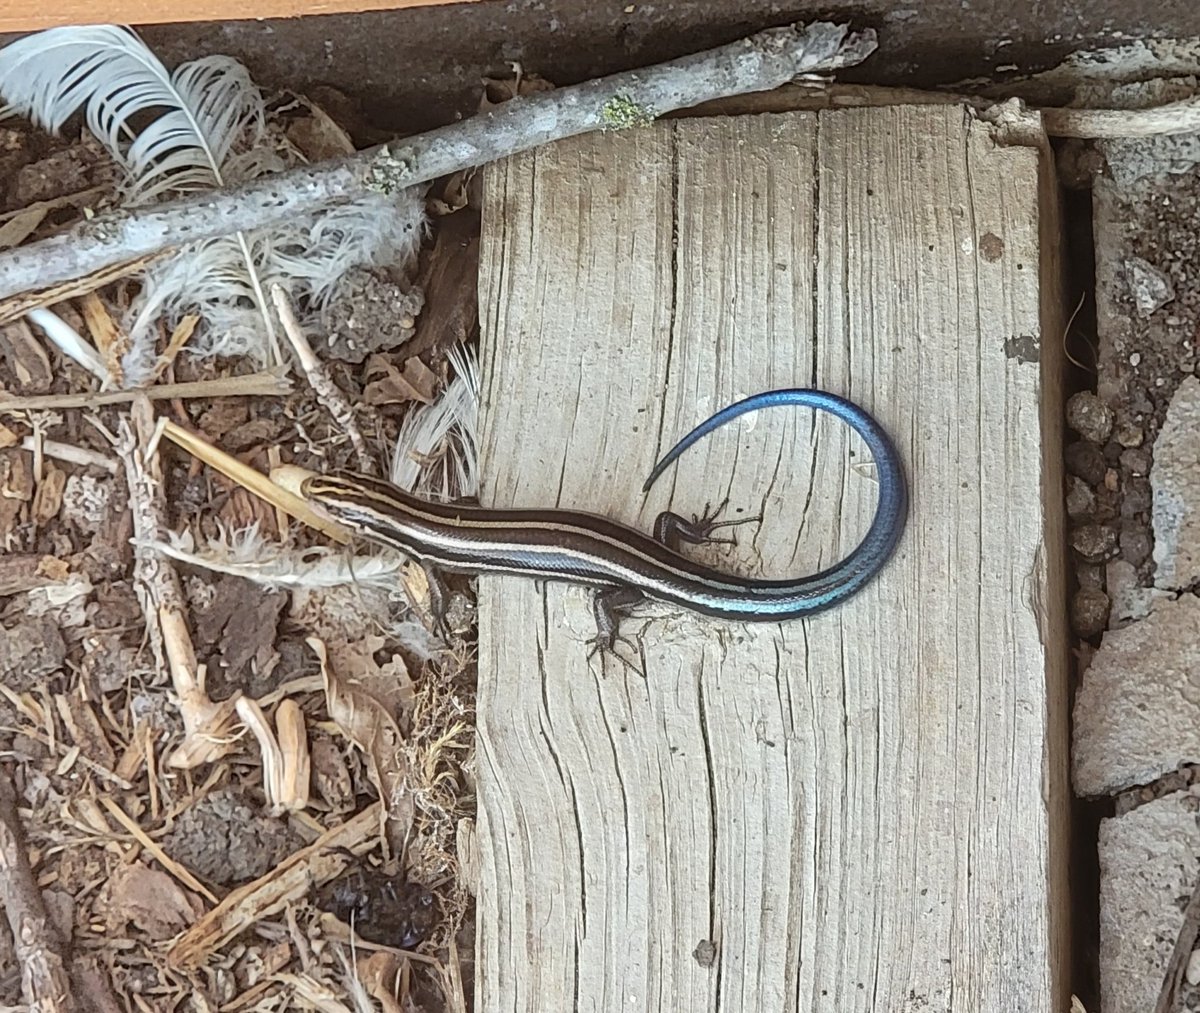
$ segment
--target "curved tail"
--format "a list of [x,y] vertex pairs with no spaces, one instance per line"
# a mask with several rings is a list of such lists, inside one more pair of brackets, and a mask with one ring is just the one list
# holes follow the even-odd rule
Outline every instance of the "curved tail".
[[771,407],[807,407],[827,412],[849,425],[865,442],[875,462],[878,480],[878,500],[875,515],[867,534],[853,552],[837,564],[808,579],[814,582],[821,582],[830,588],[828,606],[847,597],[872,579],[890,559],[905,529],[908,511],[908,488],[900,456],[891,438],[867,411],[849,400],[822,390],[807,388],[791,388],[759,393],[728,406],[694,428],[657,462],[643,486],[646,493],[666,469],[696,442],[741,415]]

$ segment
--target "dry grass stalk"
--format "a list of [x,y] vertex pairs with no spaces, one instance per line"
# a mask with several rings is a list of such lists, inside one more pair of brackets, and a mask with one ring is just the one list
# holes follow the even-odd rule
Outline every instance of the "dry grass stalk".
[[271,295],[284,330],[291,343],[300,364],[319,402],[331,413],[338,424],[347,434],[355,451],[360,470],[368,474],[377,474],[377,469],[364,438],[355,421],[352,407],[313,351],[299,324],[287,295],[279,285],[272,285]]
[[168,962],[172,967],[183,970],[195,970],[212,953],[241,932],[263,919],[279,913],[288,905],[305,897],[314,884],[322,884],[340,875],[355,856],[368,851],[374,846],[382,808],[376,803],[342,824],[330,829],[311,845],[293,854],[260,879],[235,890],[175,942],[168,954]]
[[352,536],[343,526],[314,512],[300,496],[258,472],[181,427],[167,421],[163,428],[163,435],[193,455],[268,503],[321,531],[340,544],[348,544]]
[[35,410],[54,409],[90,408],[135,401],[139,398],[160,400],[246,396],[283,396],[292,392],[291,381],[275,369],[255,373],[218,379],[165,384],[134,390],[0,397],[0,412],[26,412]]
[[219,902],[218,898],[195,877],[190,871],[170,857],[120,806],[111,796],[100,796],[100,802],[125,830],[132,835],[139,844],[155,858],[164,869],[191,890],[202,895],[215,905]]
[[163,353],[159,358],[153,370],[151,382],[156,382],[172,364],[193,334],[200,320],[198,314],[189,314],[181,319],[175,328]]
[[61,951],[63,946],[49,917],[31,867],[12,784],[6,776],[0,776],[0,896],[13,936],[16,961],[21,969],[22,994],[30,1010],[36,1013],[71,1013],[80,1008],[73,996],[69,971]]

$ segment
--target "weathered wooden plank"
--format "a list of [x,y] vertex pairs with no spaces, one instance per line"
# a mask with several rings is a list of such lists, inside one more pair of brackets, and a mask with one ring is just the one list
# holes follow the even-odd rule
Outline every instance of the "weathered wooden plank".
[[116,23],[137,25],[170,22],[216,21],[343,13],[477,2],[479,0],[257,0],[248,6],[229,0],[194,0],[182,5],[171,0],[108,0],[103,6],[87,0],[63,0],[51,7],[28,0],[5,0],[0,16],[0,32],[20,32],[66,25]]
[[882,578],[845,607],[805,622],[763,626],[713,622],[657,606],[626,628],[641,635],[646,677],[585,657],[593,625],[586,590],[503,578],[480,579],[479,803],[481,856],[478,1010],[1061,1010],[1054,808],[1064,784],[1061,651],[1038,635],[1043,601],[1062,599],[1060,568],[1044,564],[1042,484],[1058,489],[1043,467],[1042,372],[1036,360],[1053,283],[1044,266],[1040,150],[995,144],[988,128],[953,108],[920,107],[678,121],[616,136],[590,136],[515,158],[487,172],[481,264],[485,502],[587,508],[647,527],[666,504],[686,514],[729,495],[732,509],[766,514],[761,529],[742,529],[737,550],[702,549],[714,563],[773,576],[825,566],[856,544],[874,511],[874,478],[861,446],[836,423],[777,410],[721,432],[688,454],[643,503],[637,489],[658,453],[717,407],[762,388],[815,383],[853,397],[875,412],[904,448],[913,484],[913,518],[897,557]]

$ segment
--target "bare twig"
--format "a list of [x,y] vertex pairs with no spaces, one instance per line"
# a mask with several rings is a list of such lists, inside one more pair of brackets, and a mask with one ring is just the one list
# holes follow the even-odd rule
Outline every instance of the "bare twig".
[[1106,109],[1050,108],[1041,110],[1045,131],[1052,136],[1091,139],[1111,139],[1173,135],[1200,131],[1200,95],[1187,98],[1146,109]]
[[209,380],[164,384],[147,388],[122,391],[88,392],[74,394],[0,397],[0,412],[11,412],[50,409],[86,408],[128,402],[143,396],[150,400],[224,397],[239,396],[276,396],[289,394],[292,389],[291,381],[278,368],[250,374]]
[[62,952],[63,944],[46,910],[31,867],[17,808],[15,793],[8,777],[0,773],[0,896],[14,939],[16,960],[21,969],[22,992],[29,1009],[35,1013],[71,1013],[79,1008],[73,997],[69,971]]
[[1189,901],[1185,909],[1183,921],[1177,936],[1174,948],[1164,970],[1163,982],[1155,1006],[1154,1013],[1172,1013],[1176,1008],[1176,998],[1186,970],[1189,958],[1196,946],[1197,939],[1200,938],[1200,878],[1197,878]]
[[300,364],[319,402],[324,405],[348,436],[355,451],[360,470],[368,474],[377,474],[378,470],[356,421],[351,406],[313,350],[302,329],[287,295],[279,285],[272,285],[271,294],[282,325]]
[[177,573],[169,561],[145,547],[159,538],[165,527],[166,503],[160,460],[156,452],[157,432],[149,400],[139,399],[131,408],[134,431],[122,419],[123,445],[120,449],[126,465],[135,538],[135,572],[138,596],[145,615],[149,640],[158,665],[168,667],[184,726],[184,743],[167,759],[170,766],[190,768],[219,758],[231,749],[228,731],[236,699],[214,704],[206,695],[203,670],[199,667],[187,627],[185,600]]
[[820,22],[769,29],[728,45],[658,65],[556,90],[513,99],[483,114],[406,140],[371,148],[357,154],[262,178],[236,189],[202,193],[176,201],[99,216],[51,237],[0,254],[0,298],[81,278],[108,265],[155,253],[166,247],[271,226],[312,210],[372,193],[391,193],[563,138],[601,129],[616,129],[648,123],[670,111],[726,96],[773,89],[803,74],[824,73],[862,62],[877,48],[874,30],[849,33],[846,25]]
[[[45,284],[45,279],[35,279],[30,286],[14,290],[0,302],[0,324],[7,323],[24,315],[32,309],[52,305],[99,289],[118,279],[135,274],[169,251],[169,247],[142,257],[137,257],[127,261],[119,259],[106,261],[95,270],[68,277],[57,283],[44,288],[32,288]],[[29,248],[38,244],[29,244]]]

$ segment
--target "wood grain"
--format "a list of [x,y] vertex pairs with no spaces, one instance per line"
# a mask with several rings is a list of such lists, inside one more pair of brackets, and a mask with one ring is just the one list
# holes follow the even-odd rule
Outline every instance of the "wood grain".
[[296,16],[345,13],[479,2],[481,0],[256,0],[251,4],[240,4],[232,0],[195,0],[182,4],[166,0],[110,0],[102,5],[84,0],[62,0],[50,7],[30,0],[6,0],[0,12],[0,32],[23,32],[65,25],[112,23],[136,25],[172,22],[214,21],[292,17]]
[[779,576],[826,566],[858,542],[875,507],[874,473],[862,447],[835,422],[771,410],[719,432],[686,455],[644,502],[637,490],[657,455],[719,406],[767,387],[816,384],[850,396],[874,412],[899,441],[912,481],[912,521],[896,558],[880,579],[844,607],[806,621],[756,626],[712,621],[654,606],[624,628],[641,639],[645,676],[585,657],[593,622],[585,589],[495,577],[480,579],[478,1010],[1047,1011],[1064,1008],[1057,809],[1064,805],[1063,668],[1054,627],[1044,648],[1038,627],[1064,590],[1041,545],[1060,498],[1044,454],[1041,396],[1058,397],[1037,360],[1044,324],[1058,304],[1040,230],[1054,212],[1043,193],[1044,151],[1000,144],[961,108],[938,106],[680,120],[617,136],[587,136],[507,160],[486,172],[481,267],[484,501],[497,505],[558,505],[601,512],[646,528],[666,505],[687,514],[730,495],[730,510],[765,514],[761,528],[740,528],[738,549],[702,549],[700,556],[746,573]]

